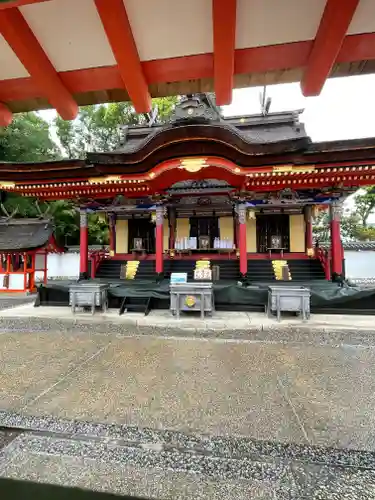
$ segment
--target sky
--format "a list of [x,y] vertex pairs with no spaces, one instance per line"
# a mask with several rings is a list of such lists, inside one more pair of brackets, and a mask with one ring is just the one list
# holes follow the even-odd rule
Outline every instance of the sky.
[[[321,96],[305,98],[302,94],[298,83],[267,86],[267,96],[272,97],[271,112],[304,109],[300,119],[305,125],[307,133],[313,141],[321,141],[367,137],[375,137],[375,75],[358,76],[328,79],[320,95]],[[224,115],[239,115],[259,113],[260,109],[259,94],[262,90],[261,86],[234,91],[234,96],[232,104],[224,108]]]
[[[290,110],[303,109],[304,111],[300,118],[313,141],[320,141],[357,138],[364,137],[375,137],[375,75],[365,75],[328,79],[320,95],[321,96],[305,98],[302,94],[298,83],[275,85],[267,87],[267,96],[272,97],[271,112]],[[234,90],[233,101],[231,105],[223,108],[225,116],[260,113],[259,93],[263,90],[262,86],[244,89]],[[39,112],[47,121],[52,121],[56,114],[53,110]]]

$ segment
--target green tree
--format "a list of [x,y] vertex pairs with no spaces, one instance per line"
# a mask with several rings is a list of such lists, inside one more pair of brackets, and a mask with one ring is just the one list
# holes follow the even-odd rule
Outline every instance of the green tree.
[[[107,104],[86,106],[81,108],[77,119],[73,122],[67,122],[58,117],[55,121],[56,133],[66,156],[70,158],[84,158],[86,151],[106,152],[115,150],[120,146],[123,133],[121,126],[128,125],[146,125],[149,117],[136,113],[130,102]],[[109,238],[109,230],[107,222],[99,216],[92,214],[89,218],[89,244],[108,244]],[[155,123],[163,123],[169,119],[178,100],[178,97],[154,98],[153,103],[154,109],[157,108]],[[78,242],[79,232],[77,227],[77,231],[71,230],[72,238],[76,237]]]
[[[61,147],[66,156],[70,158],[84,158],[86,151],[96,151],[101,152],[114,150],[120,146],[122,136],[121,125],[141,125],[147,123],[148,116],[137,114],[130,103],[113,103],[106,105],[94,105],[81,108],[77,119],[71,122],[56,118],[54,125]],[[0,161],[17,162],[34,162],[61,158],[61,151],[51,138],[49,124],[34,112],[16,115],[12,124],[8,127],[0,130]],[[17,208],[17,217],[38,217],[42,213],[48,213],[54,220],[56,237],[61,244],[68,245],[79,244],[79,215],[73,201],[60,200],[39,205],[39,210],[35,199],[15,195],[11,193],[7,195],[4,205],[7,211],[11,213]],[[94,244],[107,244],[109,239],[108,223],[99,216],[92,214],[89,218],[89,243]],[[153,105],[159,109],[156,118],[156,123],[162,123],[170,117],[178,98],[174,97],[153,99]]]
[[[372,185],[357,193],[354,199],[354,207],[352,210],[348,209],[344,210],[341,220],[341,235],[344,240],[375,241],[375,228],[368,226],[368,218],[374,213],[375,207],[375,189]],[[320,241],[328,241],[330,237],[329,220],[329,215],[328,211],[321,211],[314,223],[314,236]]]
[[355,213],[359,216],[361,220],[361,224],[363,228],[366,228],[367,226],[369,216],[374,212],[375,208],[375,186],[368,186],[360,191],[355,197]]
[[109,243],[109,227],[105,217],[97,214],[90,214],[88,218],[89,236],[89,244],[94,244],[105,245]]
[[[119,147],[121,143],[122,133],[121,126],[128,125],[147,125],[147,118],[145,115],[136,113],[131,103],[124,102],[122,103],[116,103],[97,105],[93,105],[82,107],[77,118],[74,122],[66,122],[58,117],[55,121],[56,132],[65,154],[70,158],[83,158],[86,151],[104,152],[108,151],[112,151]],[[167,97],[165,98],[158,98],[153,100],[153,106],[157,108],[156,123],[164,123],[170,116],[178,99],[177,97]]]
[[50,133],[49,124],[34,112],[15,115],[12,124],[4,128],[0,128],[0,161],[13,162],[29,162],[58,159],[61,155],[58,148],[52,139]]

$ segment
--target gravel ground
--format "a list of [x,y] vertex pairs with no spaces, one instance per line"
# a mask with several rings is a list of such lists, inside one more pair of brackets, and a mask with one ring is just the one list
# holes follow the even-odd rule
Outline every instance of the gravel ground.
[[[0,459],[0,476],[5,477],[47,482],[123,494],[132,494],[167,500],[178,499],[182,500],[213,499],[229,500],[250,498],[254,500],[294,500],[306,498],[320,500],[373,500],[375,496],[375,474],[374,461],[356,452],[350,452],[350,460],[343,466],[345,450],[324,450],[306,446],[289,446],[248,440],[249,449],[240,446],[237,440],[192,436],[174,436],[175,443],[196,444],[187,448],[167,448],[160,443],[152,445],[143,441],[145,435],[140,430],[138,442],[129,443],[109,437],[111,430],[113,436],[115,428],[110,426],[106,437],[93,438],[91,427],[89,435],[61,436],[51,433],[33,433],[21,434],[6,447]],[[165,441],[170,440],[171,435],[166,432]],[[200,446],[205,442],[205,448],[197,449],[198,441]],[[50,428],[56,428],[58,422],[51,423]],[[221,453],[221,442],[227,455]],[[82,432],[85,428],[81,427],[74,430]],[[117,434],[125,434],[123,427]],[[158,436],[162,442],[163,430]],[[137,437],[133,428],[133,438]],[[250,450],[256,454],[248,454]]]

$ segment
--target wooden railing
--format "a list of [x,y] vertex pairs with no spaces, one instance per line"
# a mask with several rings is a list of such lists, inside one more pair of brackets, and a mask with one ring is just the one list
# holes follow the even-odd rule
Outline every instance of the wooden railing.
[[93,280],[96,276],[96,273],[99,265],[102,260],[109,258],[109,251],[105,250],[106,249],[102,249],[100,250],[94,250],[89,252],[89,260],[91,263],[91,277]]
[[319,246],[319,244],[316,244],[315,249],[315,258],[319,260],[321,263],[324,270],[326,279],[329,280],[331,279],[330,266],[330,251],[326,249]]

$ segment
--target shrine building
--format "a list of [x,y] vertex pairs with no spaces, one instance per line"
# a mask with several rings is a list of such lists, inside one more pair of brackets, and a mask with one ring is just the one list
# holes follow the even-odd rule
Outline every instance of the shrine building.
[[[297,281],[331,280],[344,275],[343,251],[340,236],[340,214],[342,201],[361,186],[375,184],[375,143],[372,138],[318,143],[311,142],[300,119],[300,111],[236,117],[223,117],[209,94],[188,95],[180,101],[168,123],[123,127],[123,143],[117,151],[103,153],[87,153],[85,160],[68,160],[19,164],[4,163],[0,165],[0,189],[43,200],[74,199],[80,208],[80,278],[97,277],[117,280],[126,275],[137,280],[167,279],[172,271],[185,271],[191,277],[198,261],[203,259],[219,266],[220,280],[268,281],[278,279]],[[110,225],[110,255],[93,258],[89,267],[87,216],[93,212],[106,214]],[[331,249],[325,250],[312,240],[312,219],[321,208],[330,211]]]

